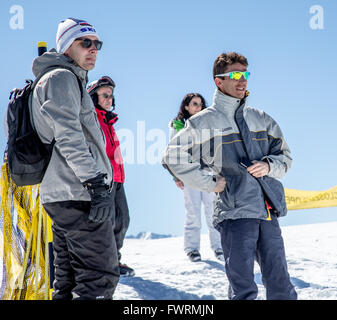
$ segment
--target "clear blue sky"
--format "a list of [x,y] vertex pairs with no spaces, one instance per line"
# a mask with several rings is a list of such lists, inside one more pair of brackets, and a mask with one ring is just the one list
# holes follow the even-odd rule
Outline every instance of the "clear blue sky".
[[[158,139],[158,132],[168,137],[168,123],[176,114],[183,96],[189,92],[200,92],[210,105],[215,86],[212,79],[212,66],[215,59],[221,52],[238,51],[248,58],[251,75],[248,85],[250,92],[249,105],[263,109],[277,120],[292,151],[293,166],[283,181],[285,187],[306,190],[325,190],[337,184],[336,160],[337,156],[336,140],[337,136],[337,104],[335,95],[337,88],[336,34],[337,28],[337,2],[333,0],[283,0],[276,1],[264,0],[220,1],[176,0],[83,1],[2,0],[0,6],[0,24],[2,32],[1,59],[0,118],[3,119],[8,101],[8,93],[14,87],[23,87],[25,78],[32,78],[31,65],[37,53],[37,41],[46,41],[49,49],[54,47],[57,26],[60,21],[68,17],[85,19],[94,25],[104,43],[94,70],[88,73],[90,81],[104,74],[111,76],[117,84],[115,92],[119,121],[115,127],[122,133],[121,143],[138,139],[145,147],[145,153],[150,152],[158,140],[151,141],[151,135]],[[131,221],[128,234],[134,234],[141,231],[181,235],[183,231],[184,207],[181,191],[177,189],[170,176],[158,162],[153,164],[143,160],[136,143],[133,149],[136,161],[126,164],[126,190],[130,209]],[[328,208],[296,211],[290,211],[287,217],[281,219],[281,225],[321,222],[337,220],[337,208]],[[13,5],[21,5],[24,13],[23,29],[13,29],[9,23],[14,14],[9,12]],[[310,22],[317,12],[310,14],[310,8],[317,4],[323,9],[323,29],[313,29]],[[0,134],[0,151],[5,149],[5,138],[2,128]],[[143,131],[147,140],[142,139]]]

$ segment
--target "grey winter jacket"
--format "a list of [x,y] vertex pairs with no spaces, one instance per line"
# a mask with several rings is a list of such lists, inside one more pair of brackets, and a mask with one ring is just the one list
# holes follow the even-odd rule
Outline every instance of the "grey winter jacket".
[[[265,200],[272,204],[276,215],[281,216],[286,214],[283,185],[275,178],[282,178],[291,165],[292,161],[289,148],[285,142],[281,131],[278,125],[269,115],[262,111],[248,106],[246,99],[241,100],[225,95],[217,89],[215,92],[212,105],[188,119],[184,129],[180,130],[170,141],[163,159],[164,166],[176,177],[191,187],[210,192],[215,188],[216,180],[203,168],[207,167],[212,169],[214,173],[226,177],[226,190],[216,195],[214,218],[214,225],[216,226],[225,219],[253,218],[264,219],[268,218]],[[254,160],[268,161],[271,170],[267,176],[257,179],[250,175],[242,164]]]
[[[105,138],[98,121],[92,101],[86,90],[87,78],[87,71],[81,68],[70,58],[58,53],[54,49],[35,59],[33,63],[33,72],[36,77],[49,66],[65,66],[73,71],[60,68],[53,69],[42,77],[34,90],[30,104],[33,123],[37,132],[44,143],[49,143],[55,138],[55,143],[50,162],[40,187],[41,203],[47,203],[72,200],[79,200],[90,201],[90,197],[86,189],[85,190],[81,183],[102,173],[106,173],[108,177],[106,183],[111,184],[113,173],[112,167],[106,153]],[[80,78],[82,85],[82,95],[76,75]]]

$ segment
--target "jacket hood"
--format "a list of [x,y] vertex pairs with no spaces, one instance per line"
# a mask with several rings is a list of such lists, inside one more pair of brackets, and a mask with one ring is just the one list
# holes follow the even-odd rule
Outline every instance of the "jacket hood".
[[44,70],[50,67],[55,66],[63,66],[71,69],[82,81],[86,83],[88,79],[87,80],[87,75],[88,71],[84,70],[78,65],[77,65],[75,61],[61,53],[57,53],[55,49],[51,49],[51,50],[38,57],[34,59],[32,69],[33,73],[36,77]]

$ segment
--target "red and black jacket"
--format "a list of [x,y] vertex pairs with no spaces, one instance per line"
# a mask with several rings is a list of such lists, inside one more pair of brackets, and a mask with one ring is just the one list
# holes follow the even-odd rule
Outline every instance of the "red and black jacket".
[[123,160],[120,149],[120,144],[117,136],[113,126],[117,122],[118,118],[117,114],[110,111],[106,111],[99,106],[95,106],[97,116],[105,136],[106,140],[106,151],[109,158],[112,164],[114,171],[114,182],[118,182],[123,183],[125,182],[125,175],[124,171]]

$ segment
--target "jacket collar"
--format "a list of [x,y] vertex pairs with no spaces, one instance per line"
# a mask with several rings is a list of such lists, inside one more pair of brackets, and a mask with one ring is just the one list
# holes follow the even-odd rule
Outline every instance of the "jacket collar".
[[95,106],[96,112],[99,118],[105,118],[107,121],[107,123],[111,122],[111,124],[115,124],[116,123],[118,119],[118,115],[115,113],[111,111],[107,111],[98,105],[99,106]]
[[[221,112],[226,114],[226,115],[230,114],[234,114],[238,107],[239,107],[240,103],[243,100],[236,98],[232,97],[223,93],[217,88],[216,89],[213,98],[213,104],[214,108]],[[248,103],[247,102],[247,98],[246,96],[245,100],[244,104]]]

